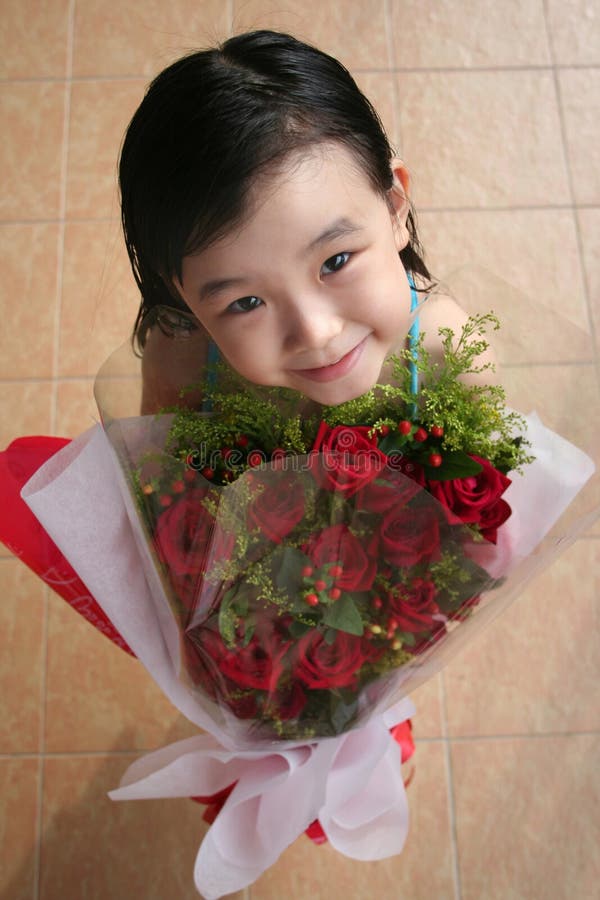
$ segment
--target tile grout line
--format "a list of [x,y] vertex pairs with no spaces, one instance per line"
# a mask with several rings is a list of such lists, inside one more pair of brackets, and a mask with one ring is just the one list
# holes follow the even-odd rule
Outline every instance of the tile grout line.
[[[560,203],[512,205],[450,206],[438,207],[419,204],[419,213],[451,214],[462,213],[477,214],[481,213],[550,212],[595,209],[600,209],[600,203],[593,202],[583,203]],[[118,218],[107,216],[81,216],[69,217],[56,217],[42,218],[36,217],[23,219],[7,218],[0,218],[0,227],[58,224],[111,224],[118,223]]]
[[[352,67],[352,74],[398,74],[402,75],[439,74],[474,74],[485,73],[496,74],[507,73],[550,72],[554,66],[547,64],[532,65],[520,64],[500,64],[487,66],[434,66],[420,67],[416,66],[362,67]],[[0,78],[0,85],[23,84],[54,83],[72,82],[77,83],[131,81],[142,81],[148,84],[148,75],[142,72],[130,73],[80,75],[73,78],[47,75],[24,77]],[[567,64],[558,64],[554,67],[559,71],[572,70],[596,70],[600,68],[598,63],[584,63],[578,64],[571,63]]]
[[388,69],[392,72],[395,55],[395,51],[393,38],[392,19],[390,3],[390,0],[383,0],[383,8],[384,26],[386,38],[386,45],[388,61]]
[[453,773],[450,749],[450,742],[448,736],[448,728],[446,694],[444,676],[444,672],[440,672],[438,687],[440,705],[442,734],[445,757],[449,819],[452,847],[452,870],[455,900],[462,900],[462,890],[458,854],[458,846],[456,822],[455,796],[454,792]]
[[[69,0],[66,54],[66,72],[63,123],[63,140],[61,160],[59,212],[59,219],[64,220],[59,223],[57,245],[56,301],[55,305],[50,422],[51,433],[55,433],[57,413],[57,384],[56,380],[59,364],[60,330],[62,299],[66,209],[66,186],[68,157],[71,90],[75,8],[75,0]],[[40,727],[39,746],[40,750],[36,832],[34,866],[34,900],[39,900],[42,874],[43,819],[44,776],[45,772],[47,675],[49,616],[49,589],[46,585],[44,595],[44,618],[43,623]]]
[[[575,196],[575,187],[567,138],[567,129],[559,74],[562,68],[556,64],[556,56],[548,12],[548,0],[543,0],[542,4],[546,34],[552,67],[552,72],[560,132],[560,136],[567,174],[567,178],[573,211],[573,223],[575,227],[575,237],[579,259],[579,268],[583,285],[585,306],[588,324],[593,344],[597,351],[600,350],[600,336],[596,332],[596,327],[592,310],[590,286],[586,269],[577,200]],[[600,382],[600,361],[596,357],[596,371]]]
[[53,361],[52,370],[53,383],[51,417],[51,429],[54,434],[57,422],[57,386],[56,381],[59,369],[60,334],[65,246],[67,179],[69,151],[73,52],[75,8],[75,0],[69,0],[67,40],[67,49],[63,130],[63,142],[61,158],[61,180],[59,210],[59,225],[57,263],[56,296],[54,331]]
[[[588,325],[597,357],[600,348],[593,315],[592,315],[589,284],[584,257],[582,237],[575,193],[575,188],[570,158],[562,94],[559,75],[560,67],[556,66],[556,61],[551,29],[549,24],[548,7],[548,0],[542,0],[543,12],[552,69],[551,67],[558,113],[560,138],[565,164],[569,191],[573,213],[576,240],[578,249],[579,265],[584,291],[584,296]],[[599,375],[599,363],[596,363],[596,370]]]
[[43,834],[43,805],[46,711],[47,656],[49,607],[49,587],[44,584],[43,595],[44,595],[42,621],[42,648],[41,671],[39,697],[40,709],[39,713],[38,768],[39,776],[36,803],[36,823],[34,853],[33,894],[34,900],[38,900],[40,893],[41,859],[41,853]]
[[393,134],[388,136],[393,152],[402,158],[402,127],[400,113],[400,99],[396,74],[392,68],[395,57],[395,48],[390,0],[384,0],[384,20],[386,32],[386,36],[388,59],[390,66],[389,76],[391,76],[392,96],[392,120]]
[[[441,744],[482,743],[516,741],[530,740],[534,741],[555,740],[565,740],[573,738],[600,738],[600,729],[593,728],[588,730],[536,732],[507,733],[455,735],[451,738],[442,736],[418,736],[419,744]],[[68,751],[20,752],[0,752],[0,760],[13,759],[37,759],[41,756],[47,759],[96,758],[111,758],[125,760],[130,757],[137,757],[157,751],[155,746],[127,750],[95,749],[84,749]],[[580,540],[591,541],[600,540],[600,535],[586,535]]]

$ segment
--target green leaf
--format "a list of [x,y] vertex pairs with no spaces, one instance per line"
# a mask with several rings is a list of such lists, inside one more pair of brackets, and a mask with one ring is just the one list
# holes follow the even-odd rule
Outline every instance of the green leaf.
[[403,645],[410,647],[416,645],[416,640],[414,634],[409,632],[405,633],[401,633],[399,636]]
[[271,564],[273,569],[276,569],[275,584],[280,589],[288,591],[291,596],[297,593],[302,582],[302,570],[305,566],[309,565],[310,561],[304,553],[295,547],[286,546],[281,548],[273,554]]
[[356,694],[340,692],[337,696],[332,694],[330,696],[330,719],[334,734],[341,734],[355,718],[358,710],[358,700]]
[[406,445],[406,438],[397,431],[392,431],[378,442],[378,449],[387,455],[392,453],[396,453]]
[[330,627],[353,635],[362,636],[363,632],[363,623],[359,612],[354,602],[350,596],[343,594],[340,598],[327,608],[323,616],[323,622]]
[[244,637],[242,644],[244,648],[248,646],[253,636],[255,631],[255,627],[256,623],[253,616],[245,621],[244,626],[245,626]]
[[313,626],[309,624],[297,621],[295,621],[290,624],[288,631],[293,638],[298,639],[304,636]]
[[235,627],[237,615],[234,604],[237,596],[237,588],[235,585],[226,592],[221,602],[219,610],[218,621],[219,631],[225,643],[231,645],[235,640]]
[[439,467],[424,466],[428,480],[450,480],[468,477],[476,475],[482,470],[482,466],[464,452],[459,450],[453,451],[446,451],[442,453],[442,465]]

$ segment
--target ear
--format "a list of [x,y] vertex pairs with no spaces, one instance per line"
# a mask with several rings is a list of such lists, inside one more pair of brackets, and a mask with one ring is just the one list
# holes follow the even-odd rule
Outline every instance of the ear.
[[393,178],[393,184],[387,195],[396,245],[398,252],[408,245],[410,237],[406,224],[410,210],[409,195],[410,179],[408,171],[401,160],[394,158],[391,162],[391,167]]

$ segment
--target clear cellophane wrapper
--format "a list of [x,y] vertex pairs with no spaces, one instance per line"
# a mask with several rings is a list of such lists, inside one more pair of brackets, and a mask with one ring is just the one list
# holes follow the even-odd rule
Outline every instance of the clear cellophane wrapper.
[[[524,415],[534,461],[508,476],[512,482],[502,496],[512,513],[498,528],[495,543],[480,538],[397,465],[367,460],[350,487],[336,480],[343,452],[265,459],[228,484],[214,485],[206,458],[181,458],[172,450],[172,412],[142,415],[142,361],[128,345],[115,353],[101,369],[94,387],[104,426],[64,450],[30,481],[26,499],[131,647],[175,704],[236,758],[329,746],[354,732],[364,735],[375,720],[391,726],[390,709],[405,719],[411,708],[403,704],[411,691],[438,672],[458,650],[510,603],[530,580],[582,533],[592,529],[600,510],[598,461],[598,387],[591,334],[486,272],[466,268],[445,281],[466,312],[495,311],[503,327],[491,336],[508,405]],[[205,353],[192,334],[181,340],[180,364],[162,378],[165,397],[202,382]],[[153,766],[142,767],[126,777],[121,796],[157,796],[148,785]],[[208,897],[249,882],[247,874],[211,889],[201,884]],[[584,392],[587,397],[587,421],[572,417]],[[541,316],[546,320],[543,347],[535,336]],[[201,783],[194,792],[184,778],[179,793],[204,793]],[[188,391],[181,402],[198,404],[201,397]],[[164,772],[173,759],[157,759],[154,767]],[[149,331],[147,347],[165,338]],[[305,815],[307,825],[319,810],[312,808]],[[147,792],[135,794],[136,780]]]

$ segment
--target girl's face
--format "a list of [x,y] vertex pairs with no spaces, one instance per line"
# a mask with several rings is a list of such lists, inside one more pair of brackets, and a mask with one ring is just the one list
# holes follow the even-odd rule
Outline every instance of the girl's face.
[[334,405],[359,396],[376,384],[386,357],[405,340],[410,323],[410,288],[398,252],[407,244],[407,174],[399,162],[394,168],[395,183],[387,202],[374,189],[349,152],[341,145],[329,145],[292,156],[282,172],[261,180],[251,193],[248,215],[237,229],[200,253],[183,259],[183,280],[174,284],[232,367],[255,384],[294,388],[320,404]]

